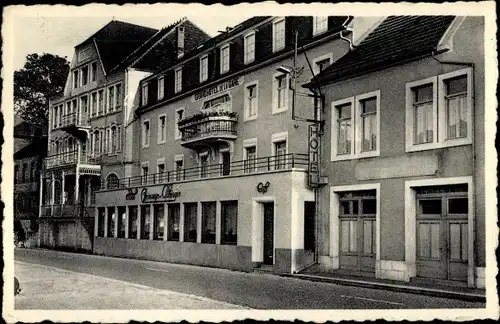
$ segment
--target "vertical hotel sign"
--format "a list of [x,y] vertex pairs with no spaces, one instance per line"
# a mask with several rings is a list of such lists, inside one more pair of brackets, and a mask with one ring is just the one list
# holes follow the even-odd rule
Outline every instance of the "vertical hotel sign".
[[318,134],[319,128],[318,124],[310,124],[308,131],[308,168],[309,172],[308,183],[310,187],[315,188],[319,187],[319,139]]

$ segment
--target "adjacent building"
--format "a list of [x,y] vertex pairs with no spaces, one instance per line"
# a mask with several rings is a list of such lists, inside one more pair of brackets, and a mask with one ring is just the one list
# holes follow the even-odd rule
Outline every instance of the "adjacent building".
[[424,281],[484,288],[485,251],[484,148],[484,17],[422,16],[396,16],[385,19],[364,41],[317,76],[307,87],[321,89],[326,99],[322,118],[326,123],[322,144],[321,176],[326,177],[320,195],[319,268],[323,271],[405,281]]

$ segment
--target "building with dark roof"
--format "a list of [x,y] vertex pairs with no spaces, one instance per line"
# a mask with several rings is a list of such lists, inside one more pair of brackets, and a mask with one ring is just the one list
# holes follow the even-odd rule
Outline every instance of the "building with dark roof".
[[320,172],[322,187],[318,190],[323,207],[320,213],[319,265],[311,270],[403,281],[484,288],[485,264],[484,114],[485,110],[484,17],[416,16],[391,16],[382,21],[365,39],[304,86],[323,94],[325,103],[321,119],[326,123],[321,137]]
[[[94,192],[100,185],[102,175],[109,179],[130,176],[131,154],[125,145],[124,139],[128,132],[133,135],[133,106],[138,99],[136,95],[140,80],[156,70],[154,62],[135,67],[134,62],[148,55],[151,50],[165,43],[162,48],[166,55],[175,55],[181,49],[179,35],[189,38],[192,44],[205,42],[205,33],[199,30],[185,18],[159,30],[114,20],[107,24],[83,42],[76,46],[64,92],[50,99],[50,107],[48,140],[49,144],[48,155],[44,162],[42,189],[43,193],[40,211],[40,242],[42,246],[92,251],[94,211],[91,206]],[[185,25],[189,25],[189,29],[183,30]]]

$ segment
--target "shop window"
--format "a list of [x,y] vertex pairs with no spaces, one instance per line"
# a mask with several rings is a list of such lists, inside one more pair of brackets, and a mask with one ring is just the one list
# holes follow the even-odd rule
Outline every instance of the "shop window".
[[215,226],[216,214],[216,202],[203,202],[202,205],[202,243],[210,243],[215,244],[215,236],[216,230]]
[[115,208],[113,207],[108,207],[108,211],[107,228],[107,237],[114,237],[115,235],[115,227],[116,219]]
[[122,206],[119,206],[118,209],[118,219],[117,217],[118,225],[118,232],[117,234],[118,238],[125,238],[126,224],[126,207]]
[[238,211],[238,201],[222,201],[221,204],[221,244],[232,245],[237,245],[237,233]]
[[184,242],[196,242],[197,238],[197,203],[185,203],[184,206]]
[[148,240],[150,237],[151,211],[149,205],[145,206],[141,206],[141,230],[140,239],[144,239]]
[[158,205],[154,205],[154,234],[153,239],[156,240],[163,240],[164,234],[164,206],[165,205],[162,204]]
[[134,239],[136,239],[138,234],[138,211],[137,206],[130,206],[129,209],[129,233],[128,237]]
[[98,231],[97,236],[100,237],[104,237],[105,221],[105,208],[103,207],[99,208],[98,209]]
[[168,235],[167,240],[170,241],[179,241],[179,235],[180,213],[180,204],[169,204],[168,207]]

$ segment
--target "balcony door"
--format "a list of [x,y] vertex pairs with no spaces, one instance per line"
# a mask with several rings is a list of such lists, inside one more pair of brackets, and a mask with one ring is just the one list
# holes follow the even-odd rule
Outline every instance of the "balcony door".
[[222,151],[224,152],[220,152],[220,156],[221,170],[222,175],[225,176],[230,174],[230,163],[231,161],[230,156],[230,152],[228,151]]

